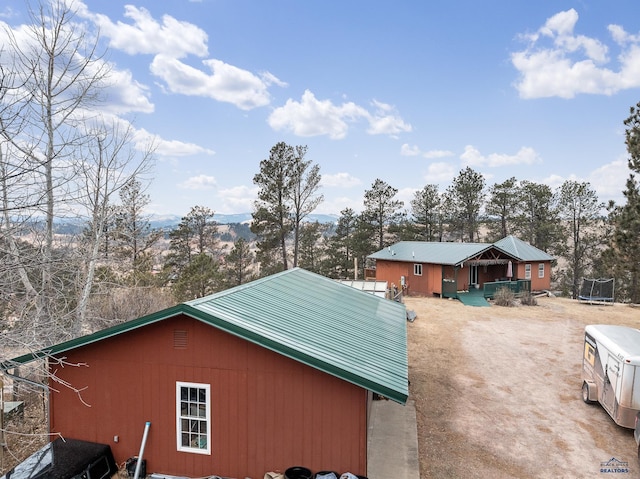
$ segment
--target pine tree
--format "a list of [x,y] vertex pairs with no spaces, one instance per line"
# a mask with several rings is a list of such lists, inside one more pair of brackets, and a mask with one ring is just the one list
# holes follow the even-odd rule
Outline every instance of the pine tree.
[[221,276],[219,272],[219,258],[220,254],[217,237],[218,227],[214,219],[214,213],[210,208],[202,206],[195,206],[184,216],[176,229],[170,232],[170,251],[165,262],[164,271],[168,283],[170,283],[175,296],[180,300],[186,300],[212,293],[222,288]]
[[519,212],[516,218],[516,229],[522,239],[541,250],[550,253],[555,251],[563,240],[561,233],[559,214],[557,203],[557,197],[548,185],[535,183],[528,181],[522,181],[520,187],[520,197]]
[[134,177],[120,191],[121,204],[116,209],[115,228],[113,232],[116,242],[118,253],[129,261],[132,268],[137,264],[140,256],[145,254],[161,238],[161,231],[152,230],[148,215],[144,214],[144,209],[150,202],[149,196],[144,194],[141,182]]
[[[399,191],[380,179],[376,179],[371,188],[365,191],[364,198],[364,204],[363,219],[371,225],[375,229],[377,238],[378,248],[381,249],[385,246],[385,234],[386,228],[390,225],[399,223],[404,218],[404,213],[400,210],[405,204],[401,201],[394,198]],[[391,238],[390,243],[395,242]]]
[[568,262],[568,270],[567,279],[571,288],[572,297],[576,299],[579,293],[582,279],[591,265],[602,238],[595,228],[600,220],[600,213],[604,206],[598,199],[596,192],[592,189],[589,183],[567,180],[561,186],[559,192],[559,206],[560,218],[565,229],[564,236],[567,240],[565,244],[560,250]]
[[438,185],[434,184],[428,184],[421,190],[415,192],[414,197],[411,201],[411,209],[412,217],[418,239],[425,241],[434,241],[437,235],[442,200],[438,191]]
[[250,246],[244,238],[240,237],[234,242],[234,246],[225,258],[225,273],[227,286],[231,287],[246,283],[253,279],[252,269],[253,261],[255,256],[251,251]]
[[623,286],[626,291],[627,298],[634,304],[640,303],[640,241],[637,240],[640,236],[640,189],[636,180],[635,175],[631,174],[627,180],[626,187],[624,194],[627,203],[618,209],[615,222],[615,231],[613,237],[613,248],[618,266],[624,273],[624,279]]
[[479,240],[480,213],[483,205],[485,194],[485,181],[483,175],[466,166],[458,175],[447,190],[448,203],[450,208],[451,220],[450,227],[455,236],[459,236],[461,241],[465,241],[473,242]]
[[490,188],[489,195],[489,199],[485,207],[485,211],[488,217],[489,241],[496,241],[513,233],[515,219],[517,212],[517,207],[519,199],[519,192],[518,183],[515,177],[511,177],[503,182],[494,185]]
[[283,142],[279,142],[270,151],[269,158],[261,161],[260,166],[260,172],[254,176],[253,181],[259,188],[251,225],[251,230],[257,237],[257,258],[261,266],[261,274],[266,275],[279,271],[288,269],[288,259],[286,241],[293,228],[293,223],[291,219],[291,205],[289,201],[292,189],[291,178],[292,169],[295,161],[295,153],[292,147]]
[[304,159],[307,151],[307,146],[295,146],[295,154],[291,171],[291,208],[293,219],[293,232],[294,236],[293,241],[294,246],[293,257],[293,267],[298,266],[298,260],[301,237],[301,226],[302,222],[309,214],[313,212],[324,199],[323,195],[317,193],[320,186],[320,182],[321,178],[319,165],[312,165],[311,162]]

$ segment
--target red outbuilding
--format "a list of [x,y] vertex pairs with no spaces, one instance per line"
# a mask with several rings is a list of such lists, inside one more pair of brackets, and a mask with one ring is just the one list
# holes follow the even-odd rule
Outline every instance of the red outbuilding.
[[50,431],[74,439],[109,444],[118,464],[138,454],[145,424],[151,422],[144,454],[147,473],[188,477],[220,476],[262,478],[267,471],[283,471],[297,465],[311,469],[367,474],[367,433],[371,400],[374,393],[404,404],[408,394],[408,376],[405,305],[372,295],[298,268],[189,302],[3,363],[4,370],[46,357],[51,375],[49,401]]

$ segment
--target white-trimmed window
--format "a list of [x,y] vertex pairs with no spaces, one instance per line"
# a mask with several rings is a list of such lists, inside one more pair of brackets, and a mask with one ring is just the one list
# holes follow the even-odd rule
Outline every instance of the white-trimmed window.
[[539,263],[538,266],[538,277],[540,278],[544,278],[545,274],[545,267],[544,263]]
[[414,275],[417,276],[422,276],[422,264],[414,264]]
[[531,264],[525,264],[525,279],[531,279]]
[[210,412],[211,408],[210,385],[184,382],[176,382],[177,446],[178,451],[206,454],[211,454],[211,427]]

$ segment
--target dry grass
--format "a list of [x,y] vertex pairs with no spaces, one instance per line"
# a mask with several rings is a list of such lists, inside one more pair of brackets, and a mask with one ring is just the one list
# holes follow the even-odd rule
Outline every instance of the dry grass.
[[604,323],[640,327],[640,309],[621,305],[589,305],[562,298],[538,298],[538,306],[492,307],[467,307],[454,300],[409,297],[404,299],[407,308],[416,311],[418,319],[408,325],[411,395],[416,405],[420,455],[421,478],[486,478],[592,477],[599,474],[600,463],[613,457],[628,462],[633,478],[640,474],[632,432],[616,425],[601,407],[584,405],[580,397],[583,332],[585,324]]

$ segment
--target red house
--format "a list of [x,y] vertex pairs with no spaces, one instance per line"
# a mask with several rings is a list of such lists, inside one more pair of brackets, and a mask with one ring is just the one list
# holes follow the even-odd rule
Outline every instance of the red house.
[[551,266],[555,258],[535,247],[513,236],[508,236],[492,244],[481,243],[429,242],[403,241],[370,255],[375,261],[375,278],[403,288],[407,294],[454,296],[456,292],[482,287],[487,283],[511,280],[523,280],[529,282],[531,291],[550,290],[551,278]]
[[314,471],[329,470],[367,475],[367,432],[372,392],[405,404],[408,394],[408,374],[405,307],[301,269],[293,269],[197,300],[183,303],[171,308],[30,354],[3,364],[5,370],[46,356],[52,377],[49,385],[58,392],[50,392],[50,431],[69,438],[109,444],[118,464],[138,454],[146,421],[151,423],[144,454],[147,473],[192,477],[220,476],[262,478],[267,471],[283,471],[298,464]]

